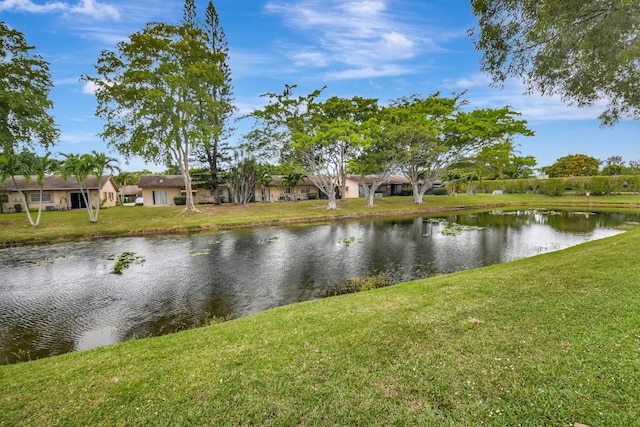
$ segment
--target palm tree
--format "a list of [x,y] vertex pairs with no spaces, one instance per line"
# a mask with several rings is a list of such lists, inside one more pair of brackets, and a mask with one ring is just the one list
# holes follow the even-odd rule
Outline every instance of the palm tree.
[[102,192],[101,191],[102,178],[107,169],[112,175],[115,170],[119,171],[118,161],[116,158],[110,157],[103,153],[99,153],[94,150],[92,153],[92,168],[97,177],[98,193],[98,201],[95,213],[95,221],[91,222],[97,222],[99,210],[102,202],[101,197]]
[[[65,179],[70,176],[75,176],[77,181],[89,215],[90,222],[94,223],[98,221],[98,215],[101,203],[101,184],[104,173],[107,170],[113,171],[118,169],[117,160],[104,154],[94,151],[90,154],[62,154],[65,158],[61,168],[62,175]],[[96,175],[98,190],[98,195],[95,207],[92,203],[90,193],[88,186],[88,180],[91,175]]]
[[270,197],[270,196],[266,197],[268,189],[271,185],[273,180],[273,176],[265,172],[260,178],[259,181],[262,187],[263,194],[262,197],[262,201],[264,202],[269,201]]
[[[5,152],[0,158],[0,181],[4,182],[10,177],[20,196],[22,205],[31,226],[35,227],[39,225],[41,219],[44,178],[46,174],[54,169],[58,162],[49,158],[50,153],[40,156],[28,151],[24,151],[18,154],[11,152]],[[30,212],[26,195],[19,187],[16,180],[16,176],[23,176],[28,184],[32,175],[36,176],[37,183],[39,187],[39,200],[38,213],[35,221],[33,219]]]
[[[296,172],[292,172],[282,177],[282,182],[285,187],[290,189],[290,190],[293,195],[294,202],[298,199],[295,189],[296,185],[306,176],[302,173]],[[285,198],[286,200],[286,195]]]

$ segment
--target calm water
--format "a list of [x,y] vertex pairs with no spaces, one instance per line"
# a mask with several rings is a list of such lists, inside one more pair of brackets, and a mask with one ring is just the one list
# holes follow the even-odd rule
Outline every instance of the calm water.
[[[49,356],[118,342],[135,337],[159,335],[190,327],[211,315],[234,318],[290,303],[324,297],[348,278],[385,274],[394,283],[508,261],[556,250],[618,233],[615,227],[627,221],[638,221],[638,217],[625,214],[527,211],[523,212],[494,212],[475,215],[461,214],[442,216],[447,222],[433,222],[421,217],[397,220],[381,219],[308,226],[262,228],[193,235],[123,238],[32,247],[0,249],[0,364]],[[120,275],[110,273],[117,257],[126,250],[144,258],[144,263],[134,263]],[[446,224],[467,224],[467,230],[457,231]]]

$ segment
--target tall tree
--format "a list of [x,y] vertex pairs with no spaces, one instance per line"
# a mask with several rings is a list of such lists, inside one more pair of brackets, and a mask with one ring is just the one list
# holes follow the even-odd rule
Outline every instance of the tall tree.
[[482,148],[473,164],[476,168],[476,172],[487,179],[504,179],[523,178],[533,175],[533,169],[537,163],[533,156],[519,156],[512,140],[507,140],[487,147]]
[[604,175],[611,176],[627,174],[630,168],[625,167],[623,159],[621,156],[611,156],[604,161],[604,166],[602,169],[601,174]]
[[55,144],[59,134],[58,128],[49,112],[53,105],[49,98],[49,92],[53,85],[49,72],[49,65],[41,56],[31,53],[34,47],[28,45],[22,33],[9,27],[5,22],[0,21],[0,147],[2,152],[8,156],[12,156],[26,148],[33,149],[35,145],[34,141],[46,149]]
[[546,169],[546,173],[551,177],[585,176],[591,176],[598,175],[601,162],[600,160],[584,154],[571,154],[557,159],[555,163]]
[[389,179],[393,170],[396,166],[396,156],[394,151],[386,144],[384,139],[371,140],[358,154],[350,159],[348,167],[349,171],[353,173],[359,177],[361,187],[368,207],[374,207],[375,192]]
[[357,175],[360,181],[359,184],[363,191],[368,207],[374,207],[374,197],[376,192],[383,183],[387,182],[393,171],[397,165],[396,161],[397,157],[395,148],[393,144],[393,140],[384,132],[379,115],[381,111],[377,111],[374,116],[372,116],[367,120],[366,125],[361,128],[362,136],[357,147],[355,155],[350,158],[348,164],[348,169],[349,173]]
[[97,62],[97,77],[83,76],[84,80],[93,82],[96,87],[97,115],[106,121],[102,135],[106,141],[126,157],[138,155],[149,161],[168,164],[173,163],[177,164],[183,177],[187,198],[185,210],[196,211],[193,198],[189,163],[192,149],[208,138],[216,129],[209,117],[220,112],[220,104],[211,93],[210,86],[219,84],[223,79],[219,68],[220,56],[208,48],[206,34],[199,28],[188,22],[175,26],[159,23],[149,23],[144,30],[130,36],[128,40],[119,43],[115,52],[103,50]]
[[327,209],[337,209],[336,193],[344,194],[344,186],[348,161],[362,149],[364,142],[367,138],[367,128],[377,112],[377,100],[354,97],[350,99],[332,97],[323,102],[316,101],[324,88],[303,96],[293,96],[294,86],[287,86],[282,94],[267,94],[271,101],[262,109],[255,110],[250,116],[256,119],[256,126],[248,136],[255,146],[280,154],[281,161],[297,164],[328,199]]
[[335,168],[338,172],[338,187],[343,201],[347,200],[345,187],[348,164],[352,158],[358,155],[363,155],[365,148],[371,146],[372,129],[376,124],[378,109],[377,99],[364,98],[356,96],[350,99],[333,96],[319,105],[312,121],[312,133],[314,137],[307,141],[315,144],[319,144],[327,148],[331,154],[326,160],[335,162]]
[[564,101],[582,106],[592,105],[599,100],[608,101],[608,107],[600,116],[603,125],[613,125],[622,117],[640,118],[640,68],[637,61],[640,56],[640,1],[631,0],[471,0],[473,12],[479,19],[478,27],[470,30],[477,48],[482,51],[482,69],[493,77],[494,83],[501,84],[509,77],[522,78],[529,92],[537,91],[546,95],[559,94]]
[[338,163],[327,147],[321,144],[311,144],[309,138],[317,138],[313,128],[315,118],[320,116],[318,98],[324,89],[315,90],[311,94],[294,96],[295,85],[286,85],[282,94],[268,93],[261,96],[269,98],[267,105],[260,109],[256,109],[247,116],[255,120],[253,128],[246,137],[246,144],[255,152],[260,153],[263,158],[280,158],[280,162],[288,164],[295,170],[299,167],[328,198],[328,208],[336,209],[336,189],[338,185],[341,171]]
[[512,111],[507,107],[495,109],[480,109],[465,111],[461,108],[468,103],[459,94],[450,98],[443,98],[437,93],[425,98],[417,95],[398,99],[388,107],[386,113],[385,130],[394,141],[398,156],[398,165],[413,187],[414,203],[422,204],[424,193],[453,166],[476,157],[481,149],[509,139],[516,134],[534,135],[527,127],[525,121],[516,119],[519,114]]
[[234,161],[228,176],[229,187],[235,204],[247,205],[254,197],[255,186],[259,181],[262,176],[259,164],[251,154],[246,152],[241,149],[234,150]]
[[236,110],[233,104],[233,88],[231,82],[231,70],[229,64],[229,50],[225,32],[221,26],[218,14],[211,0],[206,7],[204,30],[207,37],[207,44],[210,50],[219,60],[217,65],[222,77],[221,81],[214,85],[210,85],[210,93],[213,99],[219,104],[219,108],[208,115],[212,125],[212,132],[202,142],[198,147],[196,154],[198,160],[207,165],[210,172],[210,185],[215,204],[220,204],[220,198],[218,192],[220,162],[229,160],[228,152],[229,148],[226,141],[234,129],[230,124],[231,119]]

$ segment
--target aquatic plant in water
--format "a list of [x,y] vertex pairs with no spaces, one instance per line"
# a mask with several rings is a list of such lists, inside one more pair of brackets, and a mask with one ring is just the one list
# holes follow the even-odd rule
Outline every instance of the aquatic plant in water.
[[[144,257],[137,255],[133,252],[126,251],[120,254],[111,272],[113,274],[122,274],[122,271],[127,268],[133,263],[138,264],[144,264]],[[113,255],[108,259],[114,259],[114,255]]]

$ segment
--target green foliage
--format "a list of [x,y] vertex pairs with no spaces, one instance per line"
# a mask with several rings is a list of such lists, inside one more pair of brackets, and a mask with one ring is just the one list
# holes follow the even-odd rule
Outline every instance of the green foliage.
[[546,172],[550,177],[587,176],[599,175],[599,168],[601,161],[595,158],[582,154],[576,154],[574,155],[568,155],[560,158],[550,167],[546,168]]
[[[212,0],[209,0],[205,13],[204,23],[201,27],[206,35],[208,48],[218,59],[217,65],[220,72],[221,80],[209,85],[210,93],[219,103],[219,109],[211,118],[214,124],[209,135],[204,137],[201,144],[194,145],[194,157],[205,166],[209,174],[207,185],[211,188],[215,204],[220,204],[219,195],[217,189],[221,180],[219,175],[220,164],[230,160],[229,146],[226,141],[234,129],[230,124],[232,115],[237,109],[233,104],[233,87],[231,81],[231,70],[228,62],[229,58],[228,44],[225,33],[221,25],[217,11]],[[185,0],[185,21],[198,25],[196,17],[195,4],[193,0]],[[205,111],[205,116],[210,113]]]
[[140,180],[140,176],[145,175],[153,175],[153,172],[145,169],[141,171],[127,172],[120,172],[119,174],[114,176],[114,180],[119,186],[130,185],[138,185]]
[[564,195],[569,185],[567,179],[545,179],[541,180],[538,186],[540,193],[551,196],[560,196]]
[[633,0],[615,0],[604,2],[597,0],[547,0],[525,1],[503,0],[471,0],[473,12],[479,18],[478,27],[470,31],[476,46],[482,53],[482,69],[493,77],[495,83],[502,84],[509,77],[523,78],[528,90],[550,95],[558,94],[565,101],[582,106],[591,105],[600,99],[608,101],[607,109],[600,116],[603,124],[612,125],[624,116],[640,119],[640,99],[638,95],[640,72],[637,62],[639,48],[637,35],[640,27],[640,2]]
[[263,176],[260,165],[253,156],[240,150],[236,150],[234,156],[234,163],[230,169],[227,179],[232,196],[235,204],[248,205],[253,198],[255,186]]
[[536,193],[555,196],[562,195],[568,192],[578,195],[583,195],[588,192],[594,196],[608,195],[624,193],[640,193],[640,175],[630,176],[601,176],[579,177],[570,177],[539,179],[535,178],[512,180],[506,180],[484,181],[478,184],[478,191],[485,193],[490,193],[496,190],[502,190],[506,193],[517,194],[532,193]]
[[46,149],[53,145],[59,137],[59,131],[53,117],[48,112],[54,106],[49,99],[49,93],[53,85],[49,72],[49,65],[41,56],[30,53],[35,48],[28,45],[22,33],[9,27],[5,22],[0,22],[0,152],[11,153],[18,153],[24,148],[34,148],[34,141]]
[[448,191],[447,188],[443,187],[435,187],[437,188],[433,188],[432,193],[434,195],[448,195]]
[[438,92],[426,98],[416,95],[395,100],[383,113],[383,126],[386,134],[393,142],[393,147],[397,154],[398,167],[411,181],[415,203],[422,203],[422,197],[435,181],[443,178],[447,172],[463,163],[473,163],[481,151],[518,135],[532,136],[533,132],[527,128],[526,121],[518,119],[519,114],[507,107],[492,109],[478,109],[467,111],[463,108],[467,103],[462,94],[456,94],[450,98],[441,97]]
[[270,102],[261,109],[253,111],[249,116],[256,121],[254,128],[247,136],[247,142],[255,153],[262,152],[264,157],[279,156],[282,162],[300,166],[295,171],[301,171],[312,178],[321,191],[328,196],[328,208],[336,209],[335,194],[338,187],[344,182],[349,160],[365,150],[372,138],[376,124],[376,116],[379,109],[376,99],[368,99],[355,96],[350,99],[332,97],[323,102],[317,100],[324,88],[303,96],[294,96],[295,85],[286,85],[282,94],[266,94]]
[[73,175],[77,183],[85,204],[89,216],[90,222],[94,223],[98,221],[100,207],[102,206],[101,191],[97,192],[98,202],[94,210],[93,202],[90,198],[90,191],[88,187],[89,176],[95,176],[99,186],[106,171],[112,172],[119,169],[117,165],[117,159],[93,150],[92,153],[78,154],[63,154],[65,159],[60,166],[60,172],[65,179]]
[[116,51],[103,51],[98,60],[96,77],[83,76],[84,80],[93,83],[96,88],[97,107],[96,114],[106,122],[101,136],[127,158],[136,155],[153,162],[177,164],[185,178],[185,186],[187,193],[187,210],[195,210],[192,197],[189,161],[192,147],[201,146],[219,130],[219,116],[229,111],[226,102],[216,98],[216,92],[210,89],[216,85],[225,83],[220,68],[221,54],[212,50],[206,32],[192,23],[186,22],[176,26],[160,23],[150,23],[141,31],[131,35],[127,41],[119,42]]
[[0,183],[4,183],[9,180],[13,183],[14,187],[17,188],[22,202],[22,207],[19,213],[24,209],[30,224],[35,227],[39,226],[41,217],[42,207],[42,200],[41,198],[37,211],[37,219],[32,218],[26,193],[20,189],[15,178],[21,175],[28,183],[34,176],[42,194],[44,179],[46,174],[57,171],[59,165],[59,161],[49,158],[49,152],[43,156],[39,156],[32,152],[26,150],[17,154],[9,149],[0,154]]
[[523,178],[533,175],[533,169],[537,163],[533,156],[519,156],[512,141],[507,140],[481,149],[472,166],[476,166],[478,173],[486,179],[496,179]]
[[[115,263],[111,272],[113,274],[122,274],[123,270],[127,268],[132,264],[144,264],[144,257],[138,255],[134,252],[125,251],[119,255]],[[114,254],[108,259],[114,259]]]
[[187,197],[185,196],[177,196],[173,198],[174,202],[174,203],[176,206],[181,205],[186,205],[187,199]]

